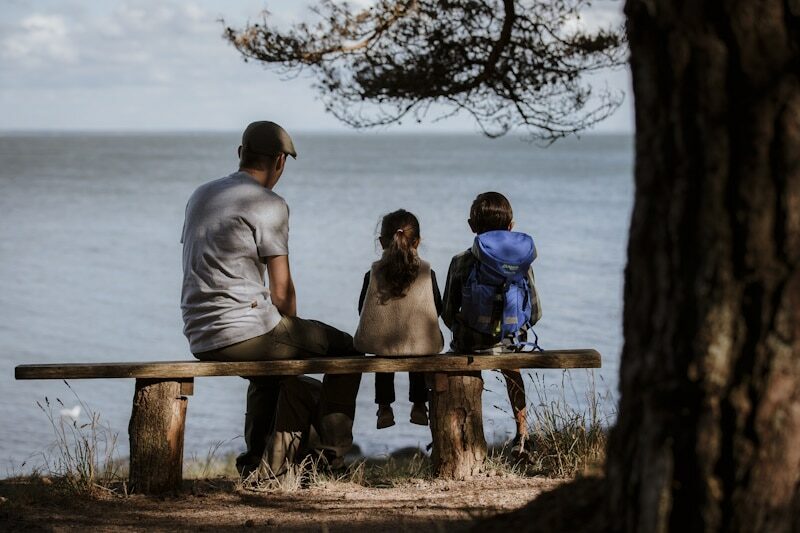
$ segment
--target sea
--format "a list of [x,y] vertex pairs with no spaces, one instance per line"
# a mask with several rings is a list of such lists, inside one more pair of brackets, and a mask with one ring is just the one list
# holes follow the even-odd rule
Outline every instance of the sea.
[[[186,200],[197,186],[235,171],[239,133],[91,133],[0,133],[0,475],[12,476],[47,467],[62,419],[69,433],[74,414],[77,426],[98,422],[117,438],[115,454],[124,458],[128,453],[127,430],[134,380],[15,381],[14,366],[27,363],[192,360],[180,316],[181,262],[180,236]],[[432,264],[443,287],[451,257],[472,245],[473,237],[466,222],[471,201],[482,191],[499,191],[513,203],[515,228],[533,235],[539,255],[533,266],[544,315],[535,330],[544,349],[595,348],[604,356],[601,369],[525,371],[532,410],[564,403],[582,413],[598,398],[604,420],[613,421],[617,392],[626,245],[633,197],[633,138],[629,135],[585,135],[544,146],[513,135],[494,140],[475,134],[375,133],[296,133],[297,160],[288,160],[286,171],[275,189],[290,205],[290,263],[297,290],[299,316],[320,320],[352,333],[358,324],[357,302],[364,274],[379,255],[377,232],[381,216],[400,207],[417,214],[421,225],[421,256]],[[187,458],[242,451],[246,380],[236,377],[198,378],[188,404],[185,450]],[[396,426],[376,431],[373,375],[364,375],[359,393],[354,433],[359,452],[366,456],[385,456],[409,447],[425,449],[431,440],[429,428],[408,423],[407,374],[397,374]],[[486,371],[483,400],[485,432],[490,443],[503,443],[514,436],[514,426],[503,380],[497,372]]]

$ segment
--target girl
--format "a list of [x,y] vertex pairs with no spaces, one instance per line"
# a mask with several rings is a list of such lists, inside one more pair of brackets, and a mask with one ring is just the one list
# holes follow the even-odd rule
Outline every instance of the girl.
[[[438,317],[441,311],[441,298],[434,273],[429,264],[421,259],[417,252],[420,241],[420,227],[417,219],[411,212],[401,209],[383,216],[379,239],[383,251],[382,256],[365,275],[359,302],[360,321],[354,337],[355,348],[363,352],[384,356],[407,356],[438,354],[443,346],[443,337],[439,328]],[[391,404],[395,401],[394,373],[376,373],[375,401],[378,406],[377,429],[395,425]],[[410,372],[409,377],[409,400],[413,403],[410,420],[414,424],[428,425],[427,390],[423,373]]]

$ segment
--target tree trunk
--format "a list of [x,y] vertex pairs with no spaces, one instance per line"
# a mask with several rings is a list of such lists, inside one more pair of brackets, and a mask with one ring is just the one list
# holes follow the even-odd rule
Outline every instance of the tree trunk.
[[432,459],[433,470],[436,476],[448,479],[464,479],[479,473],[486,458],[487,448],[483,430],[482,411],[482,400],[483,382],[480,372],[434,373],[430,405],[430,421],[433,444]]
[[137,379],[129,428],[130,452],[129,485],[132,492],[147,494],[154,494],[180,491],[182,483],[182,473],[185,417],[188,399],[181,394],[191,394],[191,387],[176,381],[166,381],[146,379]]
[[617,531],[789,531],[798,517],[800,467],[800,125],[800,1],[750,0],[675,2],[668,0],[628,0],[626,5],[636,114],[636,191],[626,269],[624,325],[625,340],[621,364],[619,417],[609,445],[610,516]]

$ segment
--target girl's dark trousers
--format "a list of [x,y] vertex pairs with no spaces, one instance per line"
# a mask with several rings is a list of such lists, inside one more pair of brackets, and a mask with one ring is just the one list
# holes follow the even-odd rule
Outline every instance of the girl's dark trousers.
[[[395,399],[394,377],[394,373],[375,373],[375,403],[379,405],[388,405],[394,403]],[[423,403],[427,401],[428,397],[427,387],[425,381],[425,374],[421,372],[409,372],[409,401],[413,403]]]

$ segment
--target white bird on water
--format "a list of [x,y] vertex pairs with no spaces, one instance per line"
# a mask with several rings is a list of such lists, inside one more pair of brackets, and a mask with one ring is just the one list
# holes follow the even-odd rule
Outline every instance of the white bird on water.
[[73,419],[77,421],[80,415],[81,411],[81,405],[76,405],[70,409],[64,408],[60,410],[60,415],[63,417],[68,417]]

